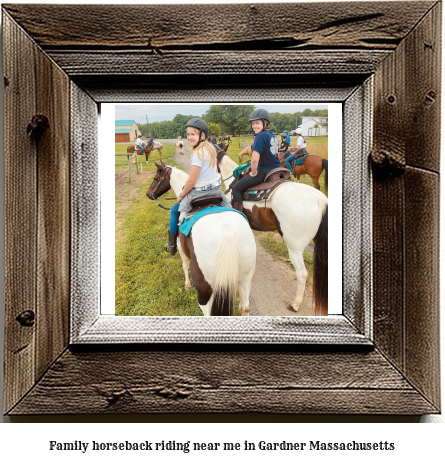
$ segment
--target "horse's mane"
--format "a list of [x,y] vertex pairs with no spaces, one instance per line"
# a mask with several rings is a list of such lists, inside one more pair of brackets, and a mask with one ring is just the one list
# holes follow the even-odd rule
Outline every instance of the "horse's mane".
[[175,167],[171,167],[173,172],[177,175],[185,179],[183,180],[185,181],[187,180],[189,175],[185,172]]

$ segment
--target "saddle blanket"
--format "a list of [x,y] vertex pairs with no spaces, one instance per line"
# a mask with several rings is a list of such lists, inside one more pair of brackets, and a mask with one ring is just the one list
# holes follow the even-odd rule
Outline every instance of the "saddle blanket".
[[227,211],[233,211],[240,214],[248,221],[245,214],[235,209],[229,207],[211,206],[213,207],[206,208],[198,212],[188,219],[185,219],[181,226],[179,227],[179,231],[186,236],[190,235],[191,230],[194,225],[200,218],[209,214],[220,213]]
[[308,155],[306,155],[302,157],[296,160],[295,160],[294,164],[295,162],[295,165],[298,165],[303,164],[305,159]]

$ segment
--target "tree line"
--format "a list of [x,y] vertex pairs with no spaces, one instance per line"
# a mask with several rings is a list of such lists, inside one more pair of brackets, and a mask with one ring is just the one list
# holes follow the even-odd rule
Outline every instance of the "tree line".
[[[200,117],[208,123],[209,127],[209,133],[214,132],[217,138],[223,135],[231,135],[252,134],[251,125],[248,120],[250,116],[255,109],[254,105],[211,105],[206,113]],[[186,137],[186,124],[189,120],[198,115],[186,115],[178,114],[170,121],[165,121],[149,123],[137,123],[139,130],[143,136],[151,133],[154,138],[161,139],[175,139],[179,136]],[[280,133],[286,130],[293,130],[301,124],[303,116],[328,116],[328,109],[322,109],[312,110],[308,108],[301,112],[287,113],[271,112],[271,120],[270,130],[276,133]]]

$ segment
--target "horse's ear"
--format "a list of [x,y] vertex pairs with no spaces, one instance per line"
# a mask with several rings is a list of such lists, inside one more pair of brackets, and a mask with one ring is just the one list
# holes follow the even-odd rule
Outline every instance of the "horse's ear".
[[166,166],[164,162],[161,160],[161,163],[164,168]]
[[155,162],[156,167],[159,169],[163,168]]

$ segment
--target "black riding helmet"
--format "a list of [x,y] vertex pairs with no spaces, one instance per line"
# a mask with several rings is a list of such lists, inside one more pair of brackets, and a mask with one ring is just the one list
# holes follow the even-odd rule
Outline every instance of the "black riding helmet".
[[204,134],[204,139],[206,139],[208,135],[208,126],[206,122],[200,118],[193,118],[186,123],[186,127],[192,127],[196,129],[200,130],[199,138],[199,142],[198,143],[194,148],[198,147],[201,142],[202,137],[201,137],[203,132]]
[[268,111],[264,109],[257,109],[252,113],[250,118],[249,120],[250,122],[256,120],[262,120],[263,122],[263,130],[264,130],[266,125],[265,121],[266,119],[269,124],[271,120],[271,119],[270,115]]

